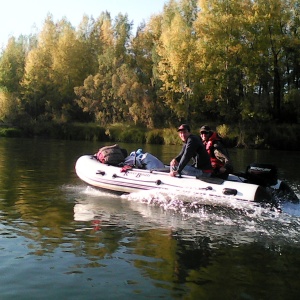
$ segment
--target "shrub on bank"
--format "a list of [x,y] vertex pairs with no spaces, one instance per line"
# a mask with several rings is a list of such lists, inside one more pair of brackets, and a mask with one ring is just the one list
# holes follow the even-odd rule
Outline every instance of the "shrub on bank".
[[145,132],[138,128],[131,128],[127,130],[122,132],[119,136],[120,137],[119,141],[127,143],[131,143],[144,144],[146,141],[146,136]]
[[22,135],[22,131],[16,128],[0,128],[0,136],[3,137],[21,137]]
[[[300,139],[300,125],[282,125],[270,124],[246,125],[244,124],[236,126],[223,124],[215,127],[211,126],[211,128],[217,130],[223,139],[225,144],[228,148],[237,147],[269,149],[299,150],[298,142]],[[147,129],[137,127],[130,125],[119,124],[110,126],[106,131],[110,141],[144,144],[142,143],[153,144],[178,145],[182,143],[178,135],[176,128],[154,129],[147,131]],[[194,129],[193,133],[198,135],[198,131]]]
[[[25,136],[27,137],[40,136],[59,139],[76,140],[85,140],[106,142],[123,142],[125,143],[179,145],[182,143],[178,136],[176,128],[154,129],[150,130],[130,124],[114,124],[106,127],[102,127],[95,123],[57,123],[46,121],[36,121],[31,123],[22,129],[1,127],[0,130],[0,136],[7,137],[18,137]],[[225,144],[228,148],[235,147],[241,147],[267,149],[300,150],[300,146],[298,142],[300,139],[300,124],[277,124],[265,123],[263,124],[250,124],[228,125],[224,124],[215,126],[208,124],[211,128],[217,130],[224,140]],[[193,130],[193,134],[199,134],[198,130]]]
[[38,120],[32,126],[26,126],[23,132],[25,137],[30,137],[35,136],[49,138],[69,140],[104,140],[108,140],[104,129],[100,127],[96,124],[92,124],[74,123],[60,122],[42,121]]
[[76,140],[99,141],[107,141],[109,140],[105,132],[105,129],[96,124],[90,123],[86,124],[78,123],[67,123],[65,124],[57,124],[53,127],[52,136],[58,138],[60,135],[62,139]]
[[117,142],[134,143],[138,143],[142,144],[146,143],[146,135],[147,129],[128,124],[127,125],[123,124],[115,124],[108,126],[108,127],[105,131],[105,133],[108,137],[110,141]]
[[157,144],[161,145],[165,143],[164,142],[163,131],[158,129],[153,129],[155,130],[150,130],[150,131],[146,133],[146,143],[149,144]]
[[167,129],[163,129],[163,132],[164,144],[171,145],[177,145],[182,143],[178,136],[177,130],[174,128],[165,128]]
[[225,146],[229,148],[234,147],[237,145],[238,141],[238,132],[226,124],[224,124],[216,126],[216,130],[217,132],[223,140]]
[[269,148],[285,150],[300,150],[299,146],[300,136],[299,125],[295,124],[281,124],[277,125],[271,125],[267,127],[264,133],[265,140],[265,144],[270,147]]

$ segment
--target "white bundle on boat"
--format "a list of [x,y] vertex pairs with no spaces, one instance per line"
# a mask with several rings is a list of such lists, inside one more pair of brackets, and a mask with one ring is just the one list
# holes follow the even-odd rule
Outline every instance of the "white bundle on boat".
[[153,155],[147,152],[145,153],[142,152],[142,149],[138,149],[136,152],[132,152],[129,156],[125,158],[125,165],[127,165],[134,166],[138,168],[151,170],[154,169],[162,169],[165,167],[163,162]]

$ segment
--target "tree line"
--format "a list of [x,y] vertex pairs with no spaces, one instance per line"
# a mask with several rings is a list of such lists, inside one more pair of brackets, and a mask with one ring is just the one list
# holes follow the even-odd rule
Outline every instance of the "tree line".
[[79,26],[75,29],[65,17],[55,23],[51,14],[47,16],[40,33],[27,36],[11,37],[0,53],[0,120],[22,127],[43,122],[97,122],[102,125],[117,123],[132,123],[150,128],[159,128],[176,125],[182,122],[200,124],[207,120],[217,120],[219,124],[260,124],[265,122],[300,123],[300,31],[300,0],[171,0],[165,4],[161,13],[151,16],[149,21],[141,23],[133,35],[133,23],[122,13],[112,20],[109,12],[102,12],[97,19],[84,15]]

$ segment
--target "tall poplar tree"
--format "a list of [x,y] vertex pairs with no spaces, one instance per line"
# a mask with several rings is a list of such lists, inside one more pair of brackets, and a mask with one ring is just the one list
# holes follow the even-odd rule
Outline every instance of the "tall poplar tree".
[[27,46],[27,42],[24,36],[20,36],[18,40],[13,37],[9,38],[7,45],[2,54],[0,58],[0,88],[5,88],[7,91],[17,93],[20,89],[20,81],[22,80],[24,73],[25,61]]
[[244,92],[243,79],[244,75],[242,62],[243,60],[243,48],[242,43],[244,34],[243,19],[247,14],[249,1],[239,0],[235,1],[225,0],[221,1],[213,0],[199,0],[200,11],[198,19],[196,23],[196,30],[199,36],[197,47],[198,47],[199,57],[203,58],[198,66],[201,71],[205,82],[206,100],[212,103],[212,107],[214,111],[220,111],[220,115],[226,120],[237,121],[239,116],[240,109],[239,105],[244,97]]
[[[69,22],[63,20],[58,23],[59,33],[56,51],[52,53],[53,65],[52,64],[53,74],[53,82],[56,87],[58,92],[58,97],[52,100],[53,117],[60,118],[64,120],[69,120],[73,118],[74,110],[76,111],[76,107],[74,87],[81,85],[86,77],[94,71],[94,67],[91,65],[91,61],[89,60],[92,56],[85,40],[78,38],[74,29]],[[92,60],[92,62],[96,60]]]
[[197,110],[194,101],[193,103],[194,96],[193,92],[196,74],[195,69],[196,58],[195,53],[195,44],[196,38],[193,26],[197,12],[197,2],[192,0],[182,0],[178,3],[171,1],[165,6],[162,24],[162,33],[159,40],[159,46],[156,48],[160,58],[158,65],[158,73],[163,84],[162,89],[164,92],[164,97],[167,104],[174,112],[179,120],[189,122],[193,113]]
[[100,15],[91,28],[91,33],[90,37],[93,43],[97,44],[96,50],[97,62],[98,67],[95,73],[90,75],[84,80],[83,85],[76,86],[74,90],[76,95],[78,105],[82,108],[84,112],[88,114],[93,121],[100,121],[101,124],[106,124],[106,122],[111,121],[110,116],[110,111],[111,111],[109,103],[111,97],[110,93],[111,87],[112,65],[114,49],[114,44],[113,27],[110,13],[106,12]]
[[136,81],[135,86],[139,88],[139,93],[133,95],[133,99],[136,99],[130,109],[130,113],[134,119],[150,128],[155,127],[159,127],[167,124],[166,118],[169,114],[169,111],[159,97],[159,93],[161,82],[159,78],[155,74],[155,70],[157,58],[156,48],[157,46],[157,42],[161,33],[160,31],[161,17],[157,16],[152,16],[148,24],[143,24],[138,27],[136,35],[132,40],[130,52],[133,56],[135,73],[136,75]]
[[58,95],[57,87],[53,84],[53,58],[52,54],[56,51],[57,47],[58,35],[56,24],[54,23],[51,15],[48,15],[44,23],[43,28],[38,37],[37,46],[30,51],[26,57],[24,78],[21,83],[23,94],[22,99],[22,103],[25,110],[33,119],[45,118],[45,116],[50,119],[52,118],[51,111],[51,103],[52,99],[56,99]]
[[21,35],[17,41],[13,36],[9,39],[6,47],[2,53],[0,57],[0,119],[3,120],[14,123],[14,121],[18,118],[18,114],[20,111],[20,105],[18,104],[20,96],[20,81],[22,80],[24,73],[25,59],[28,41]]
[[134,87],[135,77],[132,67],[131,58],[128,53],[129,39],[132,25],[128,20],[127,15],[119,14],[113,23],[108,13],[103,13],[97,22],[97,27],[100,31],[99,36],[101,40],[102,50],[98,57],[98,70],[96,75],[90,76],[85,80],[84,85],[75,89],[76,94],[78,98],[78,104],[87,112],[94,115],[95,120],[99,121],[103,124],[125,121],[129,119],[129,110],[132,104],[131,92]]
[[275,119],[280,120],[281,118],[281,113],[283,96],[286,85],[285,79],[286,71],[286,63],[285,63],[289,50],[293,43],[291,37],[291,31],[292,20],[298,17],[293,12],[297,6],[292,5],[294,1],[272,0],[263,1],[261,0],[256,0],[254,3],[254,17],[252,25],[257,24],[261,29],[260,35],[257,38],[259,42],[259,48],[269,67],[269,69],[265,69],[264,71],[269,73],[273,80],[269,82],[270,89],[268,91],[273,100],[272,107],[273,115]]

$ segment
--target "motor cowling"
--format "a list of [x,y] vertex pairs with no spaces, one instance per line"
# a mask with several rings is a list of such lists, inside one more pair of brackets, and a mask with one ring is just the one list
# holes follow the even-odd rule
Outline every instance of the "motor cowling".
[[271,186],[277,184],[278,176],[277,167],[271,164],[263,164],[253,163],[248,166],[247,167],[246,172],[247,178],[249,182],[263,186]]

